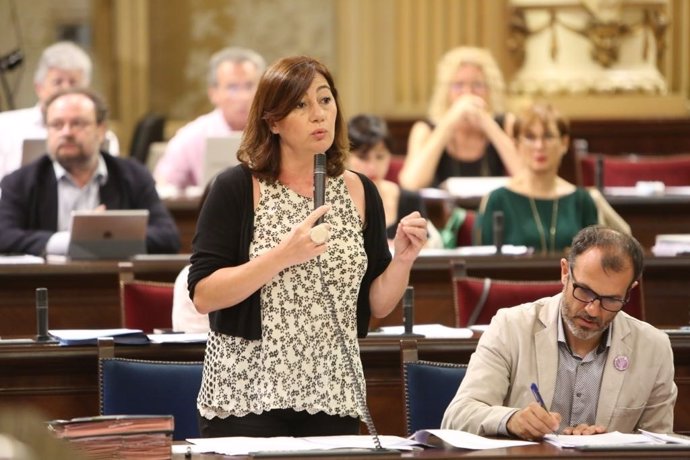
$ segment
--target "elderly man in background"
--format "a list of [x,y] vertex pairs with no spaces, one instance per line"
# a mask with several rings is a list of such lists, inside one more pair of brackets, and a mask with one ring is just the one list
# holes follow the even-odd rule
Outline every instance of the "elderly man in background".
[[209,66],[207,94],[215,109],[209,113],[202,115],[181,128],[168,143],[165,152],[155,167],[154,176],[158,184],[166,186],[173,186],[181,190],[191,186],[202,186],[203,166],[207,138],[228,136],[234,132],[239,132],[244,130],[249,112],[259,79],[265,68],[265,60],[257,53],[248,49],[236,47],[221,49],[210,58]]
[[[49,46],[43,51],[34,74],[34,88],[38,101],[33,107],[0,113],[0,172],[0,179],[6,175],[22,166],[23,140],[32,139],[44,139],[48,136],[42,113],[47,100],[57,92],[63,89],[78,87],[87,87],[91,84],[92,66],[91,59],[84,50],[72,42],[62,41]],[[108,152],[112,155],[119,155],[119,143],[115,134],[111,131],[107,131],[105,135],[108,147]]]

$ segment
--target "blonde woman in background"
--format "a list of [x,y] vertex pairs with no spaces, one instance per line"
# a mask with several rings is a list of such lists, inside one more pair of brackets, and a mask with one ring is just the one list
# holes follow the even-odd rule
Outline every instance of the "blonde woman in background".
[[447,52],[438,63],[436,82],[429,109],[428,120],[417,121],[412,127],[408,141],[407,156],[399,177],[400,185],[410,191],[431,186],[437,186],[449,177],[466,176],[498,176],[514,174],[520,167],[514,144],[504,129],[504,124],[509,125],[512,117],[503,117],[505,85],[502,74],[491,54],[485,49],[470,47],[458,47]]

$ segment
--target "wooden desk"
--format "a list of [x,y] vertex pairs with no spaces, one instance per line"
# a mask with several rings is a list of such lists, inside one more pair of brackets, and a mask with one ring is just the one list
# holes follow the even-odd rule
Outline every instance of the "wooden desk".
[[200,197],[179,197],[177,198],[170,198],[163,200],[167,208],[171,213],[179,231],[181,244],[180,253],[192,253],[192,248],[191,243],[196,230],[196,223],[198,215]]
[[[422,451],[401,453],[400,459],[408,459],[461,460],[466,459],[498,460],[513,459],[586,459],[591,460],[628,459],[687,459],[690,454],[690,451],[637,451],[633,450],[623,451],[595,452],[580,452],[573,449],[561,449],[546,443],[541,443],[536,445],[477,451],[470,451],[462,449],[430,449]],[[236,456],[231,457],[213,454],[193,455],[192,459],[200,460],[229,459],[244,460],[252,457]],[[374,460],[382,457],[377,455],[358,455],[356,456],[329,456],[328,459],[337,460]],[[295,460],[313,460],[315,456],[306,456],[304,457],[290,457]],[[183,460],[185,455],[174,455],[172,460]],[[390,458],[386,456],[382,458]]]
[[[559,278],[560,268],[560,257],[536,255],[528,256],[503,256],[459,257],[450,252],[446,255],[419,256],[411,273],[410,284],[415,287],[415,324],[438,323],[455,327],[455,311],[451,280],[450,265],[452,260],[464,259],[469,276],[513,280],[553,280]],[[659,327],[688,325],[690,317],[690,288],[688,284],[690,277],[690,256],[668,257],[647,256],[643,278],[643,287],[647,322]],[[372,327],[402,324],[402,310],[399,304],[394,311],[384,319],[372,320]]]
[[[118,261],[75,261],[22,265],[0,264],[0,336],[15,335],[33,335],[36,331],[35,289],[39,287],[47,287],[49,296],[49,328],[54,329],[95,328],[116,328],[121,326]],[[144,279],[151,280],[173,282],[175,278],[188,259],[189,255],[172,255],[168,256],[143,256],[135,259],[134,268],[135,274],[145,274]]]
[[[121,327],[118,273],[117,262],[104,261],[100,262],[72,262],[23,265],[0,265],[0,336],[17,335],[31,335],[36,332],[35,291],[36,287],[47,287],[49,294],[49,326],[53,329],[80,328],[110,328]],[[557,279],[559,271],[559,258],[539,256],[461,257],[451,251],[442,255],[421,255],[415,263],[411,275],[410,284],[415,287],[415,322],[455,325],[455,313],[451,282],[450,265],[451,260],[464,259],[471,276],[521,280]],[[643,280],[647,321],[659,327],[686,325],[690,319],[690,288],[687,282],[690,277],[690,256],[674,257],[660,257],[648,256]],[[188,259],[188,254],[167,256],[144,256],[135,265],[135,270],[144,279],[172,282]],[[387,318],[371,321],[372,328],[384,325],[402,325],[402,311],[399,305]]]
[[[34,344],[30,345],[0,345],[0,404],[19,404],[36,406],[50,418],[68,418],[93,415],[99,413],[97,387],[97,350],[95,346],[64,347]],[[367,386],[367,399],[376,428],[382,434],[405,435],[404,411],[398,338],[368,338],[360,341],[361,354]],[[672,337],[676,375],[675,380],[680,390],[675,412],[675,431],[690,433],[690,336],[684,337]],[[194,361],[203,359],[204,344],[172,344],[158,345],[152,344],[143,346],[116,346],[116,355],[140,359]],[[420,359],[466,363],[476,347],[477,337],[471,339],[435,340],[422,339],[418,346]]]

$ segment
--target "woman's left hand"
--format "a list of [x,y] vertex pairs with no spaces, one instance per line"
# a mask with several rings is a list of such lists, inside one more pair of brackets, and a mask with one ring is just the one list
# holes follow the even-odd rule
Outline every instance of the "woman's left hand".
[[394,241],[394,256],[403,260],[411,262],[415,260],[421,249],[426,243],[428,236],[426,219],[422,217],[419,212],[415,211],[401,219],[398,224]]

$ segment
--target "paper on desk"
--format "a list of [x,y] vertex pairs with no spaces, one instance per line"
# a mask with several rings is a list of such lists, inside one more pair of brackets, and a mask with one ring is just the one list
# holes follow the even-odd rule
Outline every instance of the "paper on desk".
[[153,343],[205,343],[207,340],[208,333],[204,332],[205,333],[174,333],[152,334],[148,334],[149,340]]
[[[423,248],[420,252],[420,256],[463,256],[490,256],[496,254],[496,246],[492,245],[478,245],[474,246],[461,246],[451,249],[429,248]],[[517,245],[505,244],[501,246],[501,253],[504,255],[524,255],[532,253],[534,249],[523,245]]]
[[[204,438],[186,439],[191,443],[206,452],[214,452],[225,455],[247,455],[253,452],[266,451],[291,451],[314,450],[345,448],[375,448],[372,437],[367,435],[360,436],[331,436],[298,438],[294,437],[270,437],[266,438],[252,437],[238,437]],[[411,450],[418,443],[400,437],[384,435],[386,436],[378,436],[383,448],[401,450]]]
[[[469,338],[473,336],[473,331],[467,328],[454,328],[438,324],[422,324],[413,326],[413,333],[421,334],[428,338]],[[382,335],[385,336],[390,335],[392,336],[404,334],[404,326],[385,326],[380,328],[380,332],[373,332],[368,335],[373,336]]]
[[586,446],[617,445],[623,446],[634,444],[651,444],[659,442],[653,438],[642,434],[621,433],[617,431],[612,432],[592,435],[560,435],[548,434],[544,436],[544,440],[558,447],[571,448]]
[[23,255],[0,255],[0,264],[41,264],[45,263],[45,258],[38,256],[25,254]]
[[139,329],[115,328],[117,329],[71,329],[49,330],[49,334],[58,340],[61,345],[96,345],[99,337],[113,337],[114,343],[121,344],[144,344],[149,343],[148,337]]
[[686,445],[690,445],[690,438],[683,436],[679,436],[671,434],[666,434],[650,432],[645,430],[639,430],[643,435],[668,443],[681,444]]
[[439,429],[431,429],[427,430],[420,430],[413,434],[412,438],[417,441],[425,444],[429,444],[429,436],[433,435],[454,447],[466,449],[479,450],[523,446],[537,444],[534,442],[510,439],[493,439],[484,437],[459,430]]

